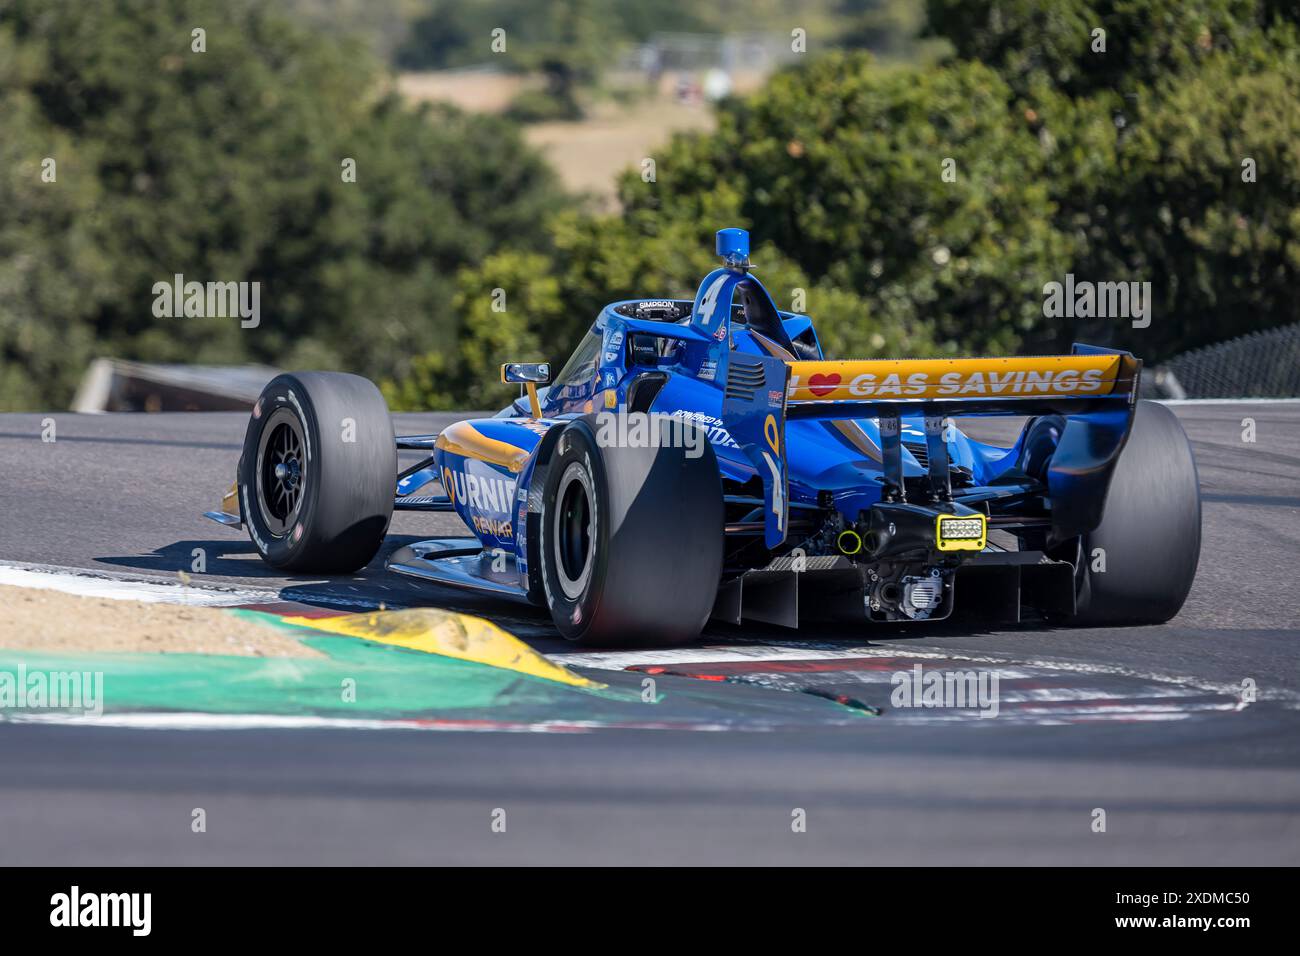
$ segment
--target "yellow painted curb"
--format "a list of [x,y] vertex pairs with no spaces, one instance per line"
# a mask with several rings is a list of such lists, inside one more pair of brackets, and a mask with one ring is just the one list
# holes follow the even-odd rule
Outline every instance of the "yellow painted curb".
[[483,664],[573,686],[601,689],[606,686],[579,676],[539,654],[522,641],[485,619],[439,609],[417,608],[397,611],[376,611],[329,618],[283,617],[285,623]]

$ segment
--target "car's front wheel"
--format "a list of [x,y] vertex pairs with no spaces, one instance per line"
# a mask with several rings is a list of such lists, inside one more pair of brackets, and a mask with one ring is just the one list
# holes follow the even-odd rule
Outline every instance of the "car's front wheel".
[[385,401],[373,383],[361,377],[343,373],[305,372],[279,375],[268,384],[257,401],[246,432],[238,479],[241,512],[253,543],[265,561],[277,569],[299,573],[349,573],[367,565],[380,548],[393,511],[397,464],[394,431]]
[[690,442],[676,446],[627,447],[598,442],[595,415],[566,424],[547,469],[540,520],[539,558],[545,599],[555,624],[565,638],[587,645],[670,645],[696,639],[711,613],[722,569],[724,510],[719,473],[713,449],[698,429]]

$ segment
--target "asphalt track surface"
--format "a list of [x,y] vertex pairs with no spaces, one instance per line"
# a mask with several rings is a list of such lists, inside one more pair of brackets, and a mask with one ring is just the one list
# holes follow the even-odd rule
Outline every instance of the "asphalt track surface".
[[[1300,596],[1300,404],[1185,404],[1175,408],[1193,444],[1204,495],[1203,550],[1197,580],[1183,613],[1163,627],[1083,630],[932,625],[918,629],[786,631],[722,627],[707,631],[703,643],[740,650],[778,646],[790,655],[848,646],[966,658],[1043,662],[1104,675],[1175,675],[1223,701],[1248,678],[1258,686],[1257,704],[1169,721],[1108,721],[1050,726],[1007,720],[930,723],[876,718],[854,728],[712,733],[608,730],[578,735],[337,730],[177,731],[0,724],[0,864],[496,863],[1045,864],[1268,864],[1300,862]],[[202,585],[272,587],[296,601],[439,605],[490,616],[546,653],[565,652],[541,612],[395,579],[377,562],[352,579],[286,579],[263,569],[246,538],[202,519],[230,482],[245,426],[242,415],[56,416],[57,441],[41,442],[42,415],[0,415],[0,559],[173,581],[199,547],[208,555]],[[398,514],[389,546],[465,531],[452,516]],[[429,433],[461,415],[402,415],[398,433]],[[784,692],[719,683],[720,700]],[[983,423],[970,429],[980,437],[1009,437],[1008,425]],[[208,832],[191,833],[191,811],[207,810]],[[507,832],[492,832],[491,814],[506,809]],[[806,833],[791,832],[795,808],[806,811]],[[1094,809],[1106,810],[1107,832],[1093,832]],[[1254,420],[1255,442],[1242,440],[1246,418]]]

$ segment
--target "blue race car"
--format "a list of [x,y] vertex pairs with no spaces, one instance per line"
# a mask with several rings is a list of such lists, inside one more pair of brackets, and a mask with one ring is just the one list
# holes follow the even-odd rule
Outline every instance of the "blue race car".
[[[290,572],[351,573],[379,552],[394,510],[456,512],[474,537],[427,540],[392,552],[386,567],[400,574],[544,605],[563,636],[588,645],[665,644],[694,640],[710,618],[798,627],[806,621],[915,622],[946,619],[956,607],[1001,622],[1018,622],[1027,608],[1048,619],[1088,624],[1159,623],[1177,614],[1191,587],[1200,551],[1200,498],[1196,469],[1185,434],[1167,407],[1137,399],[1140,362],[1126,352],[1076,345],[1070,355],[990,359],[826,360],[809,316],[780,311],[749,267],[747,232],[724,228],[716,239],[723,265],[704,278],[693,301],[660,297],[606,305],[553,381],[547,364],[505,364],[501,377],[526,393],[495,417],[457,422],[436,435],[395,437],[386,404],[372,382],[346,373],[281,374],[268,385],[253,409],[234,486],[214,519],[245,528],[268,564]],[[1027,419],[1010,448],[974,441],[952,421],[971,416],[1018,416]],[[422,461],[398,472],[396,449],[422,450]]]

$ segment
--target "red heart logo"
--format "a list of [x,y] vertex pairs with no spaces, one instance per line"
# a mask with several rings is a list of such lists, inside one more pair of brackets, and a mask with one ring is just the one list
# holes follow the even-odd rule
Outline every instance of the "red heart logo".
[[834,391],[841,381],[841,376],[835,373],[823,374],[818,373],[811,376],[807,387],[814,395],[823,396]]

